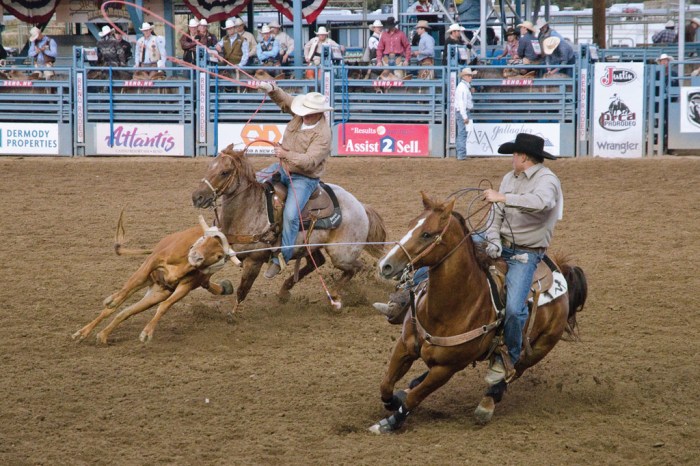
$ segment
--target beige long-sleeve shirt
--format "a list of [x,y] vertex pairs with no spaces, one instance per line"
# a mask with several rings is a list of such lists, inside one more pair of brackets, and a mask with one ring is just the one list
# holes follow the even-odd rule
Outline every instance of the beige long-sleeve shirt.
[[287,125],[283,137],[282,147],[289,152],[281,162],[285,169],[290,173],[295,173],[314,178],[320,178],[325,170],[326,161],[330,157],[331,149],[331,134],[330,127],[324,114],[316,125],[307,129],[302,129],[303,120],[301,116],[295,115],[291,110],[291,103],[294,98],[278,87],[269,94],[272,99],[284,112],[292,114],[293,118]]
[[536,164],[516,176],[513,170],[505,175],[498,190],[506,196],[506,202],[494,205],[492,209],[493,221],[487,233],[488,239],[493,241],[500,240],[501,237],[517,245],[533,248],[549,247],[556,222],[561,218],[563,211],[563,195],[560,182],[556,175],[548,168],[541,164]]

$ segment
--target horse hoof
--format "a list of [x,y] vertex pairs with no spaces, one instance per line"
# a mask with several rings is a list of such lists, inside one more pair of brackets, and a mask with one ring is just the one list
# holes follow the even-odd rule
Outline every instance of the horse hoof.
[[71,335],[71,338],[78,343],[79,343],[84,340],[85,336],[83,335],[81,331],[78,331]]
[[377,435],[379,435],[393,432],[395,430],[391,424],[389,423],[387,419],[382,419],[381,421],[373,425],[369,429],[369,431]]
[[107,336],[101,332],[96,335],[96,340],[98,344],[107,345]]
[[493,416],[495,409],[495,403],[492,397],[484,397],[479,404],[475,410],[474,413],[477,423],[481,425],[485,425],[489,423]]

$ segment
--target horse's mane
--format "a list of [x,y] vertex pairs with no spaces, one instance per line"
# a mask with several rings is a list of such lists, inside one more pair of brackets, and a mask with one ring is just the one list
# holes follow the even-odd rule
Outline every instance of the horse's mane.
[[[486,242],[476,243],[469,238],[467,239],[472,248],[478,265],[484,272],[488,272],[489,267],[495,262],[485,251]],[[452,215],[457,219],[465,235],[471,235],[464,216],[458,212],[452,210]]]
[[220,152],[220,155],[227,157],[231,162],[239,177],[240,178],[250,183],[257,183],[255,171],[253,167],[245,157],[245,150],[234,150],[232,144]]

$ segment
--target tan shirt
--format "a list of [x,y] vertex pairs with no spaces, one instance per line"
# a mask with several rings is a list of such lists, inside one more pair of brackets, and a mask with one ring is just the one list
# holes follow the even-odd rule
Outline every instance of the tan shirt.
[[516,177],[513,170],[505,175],[498,191],[505,194],[506,200],[505,204],[499,203],[492,208],[493,222],[488,230],[488,239],[494,241],[503,238],[517,245],[533,248],[548,247],[552,238],[555,225],[563,213],[563,195],[560,182],[553,172],[542,164],[535,164]]
[[293,115],[292,120],[288,123],[283,136],[282,147],[289,152],[282,162],[285,169],[290,173],[295,173],[314,178],[320,178],[325,170],[326,161],[331,154],[331,134],[330,127],[324,115],[314,127],[307,129],[302,129],[303,120],[301,116],[295,115],[291,110],[292,97],[283,90],[278,88],[269,94],[273,101],[285,112]]

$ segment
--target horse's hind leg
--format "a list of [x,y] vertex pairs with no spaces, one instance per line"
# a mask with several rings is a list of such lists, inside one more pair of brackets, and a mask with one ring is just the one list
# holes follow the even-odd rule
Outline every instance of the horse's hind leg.
[[307,256],[305,260],[305,265],[299,271],[298,276],[298,280],[295,280],[294,274],[285,280],[278,294],[278,298],[283,302],[287,302],[290,297],[290,291],[296,283],[296,282],[301,280],[317,268],[322,266],[327,261],[320,248],[311,253],[311,257]]

